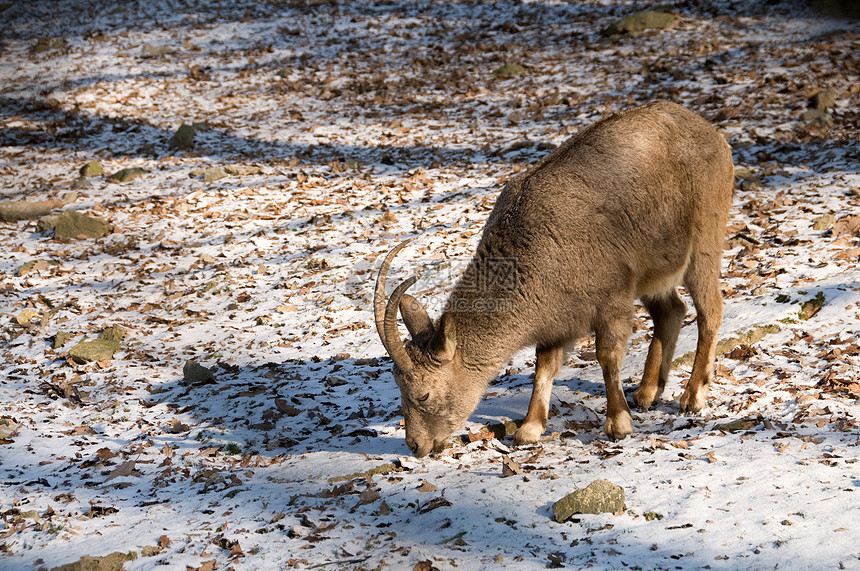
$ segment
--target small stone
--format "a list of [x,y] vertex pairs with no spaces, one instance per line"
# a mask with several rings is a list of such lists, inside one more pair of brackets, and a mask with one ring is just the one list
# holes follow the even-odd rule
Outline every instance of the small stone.
[[757,178],[755,176],[749,168],[743,167],[737,167],[734,172],[735,180],[752,180]]
[[5,417],[0,417],[0,438],[8,438],[16,432],[20,425],[15,419],[7,416],[3,416]]
[[813,230],[820,231],[826,230],[831,227],[834,223],[836,219],[835,214],[829,213],[818,217],[813,220]]
[[67,210],[57,217],[43,217],[40,221],[39,228],[46,228],[51,224],[53,224],[55,239],[72,239],[81,237],[88,238],[99,238],[105,236],[113,231],[113,226],[105,220],[97,217],[93,217],[71,210]]
[[245,175],[249,175],[262,174],[262,168],[257,166],[235,165],[227,165],[223,167],[227,174],[240,176]]
[[60,208],[65,205],[61,200],[55,199],[43,201],[20,201],[12,200],[0,201],[0,221],[11,222],[27,219],[35,219],[49,214],[52,210]]
[[561,523],[578,513],[586,514],[617,513],[624,510],[625,495],[623,488],[606,480],[596,480],[585,488],[574,492],[555,502],[552,507],[555,521]]
[[505,63],[504,65],[494,70],[493,74],[499,77],[512,77],[520,74],[525,71],[525,67],[517,63]]
[[189,360],[185,364],[183,368],[183,384],[188,385],[202,385],[217,382],[211,370],[193,361]]
[[833,125],[833,119],[831,115],[823,109],[815,108],[810,108],[801,114],[801,119],[806,122],[818,122],[820,125],[825,127]]
[[29,323],[33,320],[39,316],[38,312],[31,308],[26,308],[17,314],[16,320],[20,325],[24,325]]
[[609,36],[627,34],[634,34],[653,29],[665,29],[675,22],[676,17],[673,13],[659,10],[645,10],[624,17],[611,24],[602,31],[604,35]]
[[71,188],[77,190],[86,190],[94,188],[93,184],[86,178],[82,177],[79,177],[72,183]]
[[90,362],[108,360],[112,359],[114,353],[119,350],[119,344],[97,340],[91,341],[82,341],[69,350],[69,355],[77,364],[85,364]]
[[182,124],[173,135],[168,142],[168,147],[171,149],[190,149],[193,145],[193,141],[197,131],[192,125]]
[[128,182],[140,176],[149,172],[148,170],[137,167],[131,167],[122,169],[113,174],[110,178],[121,183]]
[[67,331],[59,331],[53,336],[52,346],[54,350],[60,349],[69,339],[73,337],[73,334]]
[[142,58],[151,58],[160,57],[172,53],[173,49],[171,46],[165,45],[155,45],[147,43],[142,46],[141,55]]
[[112,327],[105,330],[100,334],[98,339],[91,341],[82,341],[69,350],[69,356],[76,362],[80,364],[96,361],[110,360],[116,352],[120,349],[121,343],[125,333],[123,328],[119,327]]
[[202,173],[204,182],[213,182],[229,176],[227,171],[221,167],[212,167],[204,169]]
[[121,571],[125,562],[137,559],[137,552],[131,552],[125,553],[119,552],[115,552],[104,556],[96,557],[86,555],[82,557],[77,561],[58,566],[52,568],[51,571]]
[[91,160],[84,165],[79,169],[79,173],[82,178],[98,176],[104,174],[103,168],[97,160]]
[[819,91],[812,96],[808,101],[810,107],[822,111],[834,108],[836,104],[837,91],[831,88],[827,88]]
[[67,48],[68,42],[63,38],[56,38],[44,37],[38,39],[36,43],[31,50],[33,54]]

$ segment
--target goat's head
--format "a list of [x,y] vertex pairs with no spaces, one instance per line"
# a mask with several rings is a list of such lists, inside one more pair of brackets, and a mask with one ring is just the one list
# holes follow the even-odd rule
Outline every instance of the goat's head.
[[[418,299],[404,293],[417,281],[416,275],[399,284],[388,299],[385,292],[386,275],[392,259],[410,241],[406,241],[395,247],[386,257],[377,276],[374,299],[375,320],[379,337],[394,363],[393,374],[401,393],[402,411],[405,419],[406,443],[416,457],[441,452],[453,431],[464,426],[484,390],[481,385],[477,398],[473,395],[475,383],[469,383],[463,372],[457,349],[456,331],[451,314],[444,314],[435,326]],[[398,309],[412,338],[404,344],[401,340],[397,325]]]

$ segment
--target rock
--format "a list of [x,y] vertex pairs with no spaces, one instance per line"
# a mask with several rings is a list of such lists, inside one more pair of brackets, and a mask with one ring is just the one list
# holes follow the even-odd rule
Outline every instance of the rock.
[[92,183],[88,179],[83,177],[80,177],[72,183],[71,188],[77,190],[86,190],[94,188]]
[[834,108],[836,104],[837,91],[832,88],[828,88],[816,92],[808,101],[808,107],[822,111]]
[[835,214],[829,213],[818,217],[813,220],[813,230],[820,231],[826,230],[831,227],[834,223],[836,219]]
[[82,214],[76,211],[70,210],[66,210],[56,218],[52,217],[43,217],[40,221],[39,227],[50,229],[48,225],[53,225],[55,239],[72,239],[81,237],[88,238],[99,238],[105,236],[113,231],[113,227],[110,223],[103,219]]
[[17,324],[24,325],[29,323],[33,320],[39,317],[39,315],[37,311],[31,308],[24,308],[16,317]]
[[815,297],[805,301],[801,304],[801,308],[799,312],[799,318],[802,320],[806,320],[810,319],[817,314],[824,305],[827,300],[822,292],[818,292]]
[[197,132],[207,132],[213,128],[205,121],[199,122],[193,122],[190,126]]
[[670,12],[658,10],[645,10],[624,17],[611,24],[602,31],[605,36],[610,36],[626,34],[636,34],[651,29],[665,29],[675,22],[676,16]]
[[193,361],[188,360],[183,368],[183,384],[188,385],[202,385],[217,382],[211,370]]
[[125,332],[122,327],[112,327],[105,330],[100,334],[98,339],[91,341],[82,341],[69,350],[69,355],[76,363],[83,364],[94,361],[111,360],[113,356],[120,348]]
[[120,552],[115,552],[104,556],[96,557],[87,555],[82,557],[77,561],[52,568],[51,571],[121,571],[125,562],[133,560],[137,558],[137,554],[133,552],[124,553]]
[[756,178],[750,169],[745,167],[737,167],[734,172],[735,180],[751,180]]
[[20,425],[15,419],[7,416],[3,416],[5,417],[0,417],[0,438],[8,438],[16,432]]
[[801,119],[806,122],[818,122],[823,127],[829,127],[833,125],[833,119],[831,115],[824,110],[816,108],[809,108],[801,114]]
[[27,219],[35,219],[47,215],[53,210],[64,206],[63,200],[55,199],[44,201],[18,201],[10,200],[0,202],[0,221],[11,222]]
[[63,38],[56,38],[44,37],[38,39],[36,43],[31,50],[33,54],[67,48],[68,42]]
[[585,488],[574,492],[555,502],[552,507],[555,521],[561,523],[578,513],[586,514],[617,513],[624,510],[625,494],[623,488],[606,480],[596,480]]
[[91,160],[81,167],[79,171],[80,176],[85,178],[88,177],[98,176],[104,174],[104,170],[100,164],[97,160]]
[[263,172],[261,167],[257,166],[235,165],[228,165],[223,168],[228,174],[233,175],[249,175],[262,174]]
[[112,179],[121,183],[128,182],[140,176],[149,172],[148,170],[137,167],[123,168],[109,177]]
[[141,58],[152,58],[164,56],[169,54],[173,52],[173,48],[167,45],[156,45],[145,43],[142,48],[141,53]]
[[182,124],[173,135],[168,142],[168,147],[171,149],[190,149],[193,145],[193,141],[197,131],[193,126],[186,124]]
[[516,63],[505,63],[504,65],[494,70],[493,74],[499,77],[512,77],[520,74],[524,72],[525,68],[521,65]]
[[58,331],[54,336],[52,342],[52,346],[54,350],[61,348],[69,339],[73,337],[73,334],[67,331]]
[[204,182],[212,182],[229,176],[227,171],[221,167],[212,167],[204,169],[202,173]]

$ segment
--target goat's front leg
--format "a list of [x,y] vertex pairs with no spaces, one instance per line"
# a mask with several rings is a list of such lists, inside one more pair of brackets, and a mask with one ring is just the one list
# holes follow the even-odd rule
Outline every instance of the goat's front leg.
[[632,434],[632,416],[621,384],[620,373],[627,337],[630,331],[629,320],[619,318],[603,322],[602,326],[596,327],[596,348],[597,358],[603,372],[607,401],[607,417],[604,429],[605,433],[613,440],[618,440]]
[[546,349],[536,349],[536,363],[533,390],[527,414],[522,425],[516,432],[514,436],[514,444],[518,446],[537,442],[546,430],[551,392],[554,378],[559,370],[563,355],[563,346],[559,346]]

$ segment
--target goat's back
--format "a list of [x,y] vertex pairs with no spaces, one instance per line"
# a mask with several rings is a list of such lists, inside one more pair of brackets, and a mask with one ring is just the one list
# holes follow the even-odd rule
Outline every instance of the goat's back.
[[477,256],[516,258],[524,297],[537,303],[582,304],[592,306],[620,292],[635,296],[656,295],[679,283],[693,253],[713,256],[719,261],[733,189],[733,169],[730,148],[721,135],[701,117],[675,103],[655,102],[599,121],[567,141],[526,174],[506,184],[487,223]]

